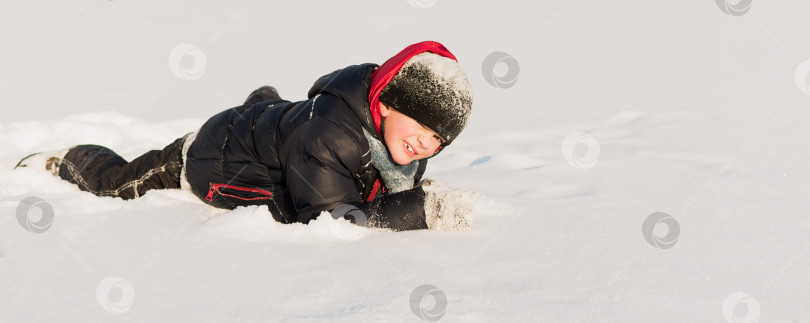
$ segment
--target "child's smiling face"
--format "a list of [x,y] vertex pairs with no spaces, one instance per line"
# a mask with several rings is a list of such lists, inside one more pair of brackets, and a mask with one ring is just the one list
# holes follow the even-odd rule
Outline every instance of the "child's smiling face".
[[432,156],[440,147],[443,141],[440,136],[430,129],[424,126],[415,120],[381,103],[380,104],[380,110],[384,127],[384,141],[394,161],[401,165],[406,165],[415,160],[423,159]]

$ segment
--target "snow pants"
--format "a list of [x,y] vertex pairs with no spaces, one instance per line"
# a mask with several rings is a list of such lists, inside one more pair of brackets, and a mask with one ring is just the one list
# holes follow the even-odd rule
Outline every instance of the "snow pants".
[[124,199],[138,198],[150,189],[180,188],[180,177],[183,163],[182,148],[187,136],[178,139],[161,150],[152,150],[128,162],[109,148],[96,145],[79,145],[70,149],[63,159],[59,171],[59,176],[63,179],[78,185],[81,190],[90,192],[99,196],[120,197]]
[[[152,150],[129,162],[108,148],[96,145],[81,145],[71,148],[63,159],[59,171],[59,176],[63,179],[78,185],[81,190],[90,192],[99,196],[119,197],[125,199],[132,199],[140,196],[150,189],[160,189],[181,188],[184,156],[184,144],[186,140],[193,141],[193,132],[178,139],[161,150]],[[275,89],[268,86],[263,86],[251,93],[246,100],[245,105],[274,100],[282,100]]]

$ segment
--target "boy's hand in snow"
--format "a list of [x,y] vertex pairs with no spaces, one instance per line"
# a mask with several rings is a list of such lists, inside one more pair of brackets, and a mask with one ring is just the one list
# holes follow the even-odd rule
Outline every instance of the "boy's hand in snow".
[[430,230],[457,231],[465,231],[469,229],[474,209],[474,198],[476,193],[472,191],[454,189],[430,179],[424,179],[420,184],[425,193],[425,207],[426,222]]

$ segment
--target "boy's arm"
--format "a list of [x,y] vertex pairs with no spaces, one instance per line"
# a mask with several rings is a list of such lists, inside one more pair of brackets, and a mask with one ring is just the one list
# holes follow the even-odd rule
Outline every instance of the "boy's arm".
[[415,188],[393,194],[382,196],[370,201],[359,204],[356,206],[368,216],[368,226],[391,229],[396,231],[411,230],[428,229],[424,205],[425,197],[425,193],[421,187],[415,187]]
[[[373,226],[401,230],[427,229],[424,206],[424,191],[419,187],[398,193],[379,197],[372,201],[363,202],[353,177],[353,170],[361,169],[360,146],[338,126],[326,120],[316,119],[308,122],[297,129],[287,140],[284,148],[286,153],[285,176],[292,200],[300,222],[307,223],[318,216],[323,211],[331,211],[343,204],[357,205],[369,218],[369,224]],[[420,165],[421,173],[424,167]]]
[[420,187],[422,178],[427,166],[427,159],[423,159],[419,161],[416,175],[414,177],[414,188],[393,194],[381,196],[372,201],[365,202],[356,206],[369,217],[368,222],[369,226],[385,228],[399,231],[408,230],[429,229],[428,224],[426,222],[425,199],[425,191]]
[[283,162],[284,174],[293,204],[297,213],[298,221],[306,223],[315,218],[323,211],[329,211],[342,204],[360,204],[361,200],[351,170],[360,168],[360,154],[358,145],[338,126],[324,119],[314,119],[301,126],[287,138],[283,148],[285,156]]
[[[451,231],[464,231],[469,229],[474,211],[475,193],[471,191],[457,190],[426,179],[420,186],[398,193],[384,196],[369,202],[363,203],[357,206],[367,217],[364,222],[371,227],[389,228],[397,231],[423,229]],[[356,220],[357,213],[349,214]]]

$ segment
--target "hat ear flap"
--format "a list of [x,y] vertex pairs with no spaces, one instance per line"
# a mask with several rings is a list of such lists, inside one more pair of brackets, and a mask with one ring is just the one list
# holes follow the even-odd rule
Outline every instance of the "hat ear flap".
[[387,117],[390,113],[390,107],[386,105],[381,102],[380,105],[380,114],[382,118],[383,118]]

